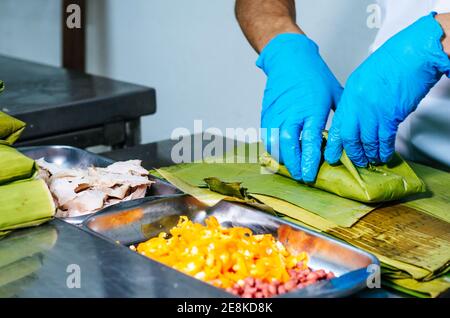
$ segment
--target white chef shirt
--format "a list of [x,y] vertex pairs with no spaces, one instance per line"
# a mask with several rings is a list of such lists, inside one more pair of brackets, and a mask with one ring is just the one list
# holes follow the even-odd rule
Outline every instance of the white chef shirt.
[[[407,159],[432,165],[449,170],[450,166],[450,79],[444,75],[438,83],[430,92],[413,113],[400,125],[396,143],[396,150],[402,154]],[[450,0],[378,0],[381,10],[381,26],[372,47],[372,52],[382,45],[385,41],[423,16],[433,11],[440,13],[450,13]]]

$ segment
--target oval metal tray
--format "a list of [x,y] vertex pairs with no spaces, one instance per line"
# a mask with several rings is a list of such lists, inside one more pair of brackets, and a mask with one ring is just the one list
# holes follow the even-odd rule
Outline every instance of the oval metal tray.
[[[114,160],[95,154],[85,150],[69,146],[43,146],[21,147],[17,149],[25,155],[35,160],[43,158],[48,162],[54,163],[62,167],[69,168],[79,168],[84,169],[92,166],[101,167],[105,167],[115,162]],[[182,192],[170,184],[156,177],[149,175],[149,179],[155,182],[150,187],[146,194],[147,197],[151,197],[155,196],[180,194]],[[68,218],[60,218],[60,219],[72,224],[81,224],[90,214],[81,216]]]
[[[87,218],[83,223],[82,228],[112,242],[127,246],[141,242],[156,236],[162,231],[167,232],[177,224],[180,215],[185,215],[195,222],[203,223],[206,217],[215,216],[222,225],[229,227],[240,226],[247,227],[257,234],[268,233],[272,234],[288,248],[307,252],[310,258],[309,266],[315,269],[323,269],[333,272],[337,277],[328,281],[323,281],[313,285],[285,294],[279,297],[340,297],[352,294],[366,287],[366,281],[369,277],[370,273],[367,269],[369,265],[374,264],[379,265],[377,258],[373,255],[329,237],[283,220],[245,205],[223,201],[212,207],[206,206],[188,194],[167,197],[152,197],[121,203],[107,208],[98,213]],[[162,264],[151,261],[152,266],[166,266]],[[180,275],[186,275],[180,272],[176,273]],[[176,274],[172,279],[176,280]]]

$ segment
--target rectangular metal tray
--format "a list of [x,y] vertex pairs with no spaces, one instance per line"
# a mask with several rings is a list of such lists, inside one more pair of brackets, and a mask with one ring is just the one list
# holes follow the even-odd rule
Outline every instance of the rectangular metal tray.
[[[82,224],[83,229],[114,242],[127,246],[141,242],[156,236],[162,231],[167,232],[177,224],[180,215],[185,215],[195,222],[201,223],[209,216],[215,216],[221,224],[228,227],[239,226],[247,227],[257,234],[270,233],[280,240],[286,247],[307,252],[310,258],[309,265],[312,269],[323,269],[333,272],[337,277],[328,281],[323,281],[307,287],[283,295],[280,297],[341,297],[350,295],[366,287],[366,281],[369,277],[368,266],[372,264],[379,264],[377,258],[373,255],[331,238],[283,220],[245,205],[222,201],[212,207],[207,207],[194,198],[188,195],[177,195],[179,196],[145,198],[133,201],[125,202],[109,207],[96,214],[89,217]],[[160,263],[155,263],[159,266],[166,266]],[[176,280],[176,274],[173,279]]]
[[[25,155],[35,160],[43,158],[48,162],[54,163],[63,167],[70,168],[79,168],[84,169],[92,166],[101,167],[105,167],[115,162],[114,160],[74,147],[68,146],[33,146],[31,147],[21,147],[17,149]],[[168,183],[156,177],[149,175],[149,179],[155,182],[151,185],[146,194],[147,197],[166,195],[181,194],[180,190]],[[80,223],[90,215],[85,215],[81,216],[68,218],[60,218],[60,219],[73,224],[82,224]]]

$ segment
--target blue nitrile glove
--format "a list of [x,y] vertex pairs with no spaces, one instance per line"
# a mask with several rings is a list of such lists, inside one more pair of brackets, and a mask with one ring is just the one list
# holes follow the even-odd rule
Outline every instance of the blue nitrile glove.
[[[257,62],[257,66],[263,70],[268,78],[264,95],[261,117],[261,127],[267,129],[268,135],[262,134],[266,149],[281,163],[286,166],[293,178],[307,182],[314,182],[321,159],[322,131],[325,127],[330,110],[337,102],[343,89],[319,54],[317,45],[304,35],[287,33],[278,35],[263,49]],[[279,133],[270,134],[273,128],[279,128]]]
[[365,167],[369,163],[375,164],[388,162],[395,151],[395,139],[399,124],[415,109],[419,103],[444,74],[449,75],[450,67],[450,60],[443,50],[441,43],[443,31],[440,25],[434,18],[435,12],[420,19],[410,26],[389,39],[385,44],[371,55],[349,78],[330,129],[325,155],[325,159],[331,164],[338,162],[344,149],[355,165]]

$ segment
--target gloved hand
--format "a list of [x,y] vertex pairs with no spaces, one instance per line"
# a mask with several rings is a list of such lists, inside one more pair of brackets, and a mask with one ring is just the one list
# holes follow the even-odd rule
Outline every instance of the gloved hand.
[[444,73],[448,76],[450,71],[450,60],[443,50],[440,40],[443,35],[443,31],[439,24],[434,18],[435,12],[422,18],[390,39],[367,59],[349,78],[336,112],[329,133],[325,154],[325,159],[331,164],[338,162],[344,149],[355,165],[365,167],[369,163],[375,164],[388,162],[395,150],[395,138],[399,124],[411,113]]
[[268,78],[264,95],[261,119],[261,127],[267,129],[267,135],[263,131],[262,137],[267,151],[281,163],[285,165],[294,179],[312,183],[316,177],[321,158],[322,131],[325,127],[330,108],[336,104],[342,92],[342,88],[319,54],[317,45],[304,35],[287,33],[278,35],[263,49],[257,62],[257,66],[263,69]]

